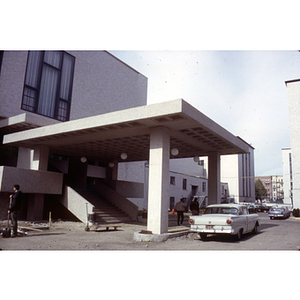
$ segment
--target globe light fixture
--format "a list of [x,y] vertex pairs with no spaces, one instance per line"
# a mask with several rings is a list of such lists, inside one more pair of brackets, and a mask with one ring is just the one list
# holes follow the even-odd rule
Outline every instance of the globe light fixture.
[[87,158],[85,157],[81,157],[80,160],[82,163],[86,163],[87,162]]
[[177,148],[173,148],[171,151],[171,154],[174,156],[178,155],[179,152]]
[[126,160],[127,158],[127,154],[126,153],[122,153],[120,157],[122,158],[120,159]]

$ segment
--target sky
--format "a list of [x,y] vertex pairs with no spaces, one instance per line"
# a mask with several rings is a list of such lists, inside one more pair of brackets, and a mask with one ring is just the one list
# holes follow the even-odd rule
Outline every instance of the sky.
[[[107,50],[148,78],[148,104],[182,98],[233,134],[239,136],[255,148],[255,172],[257,176],[282,174],[281,148],[290,147],[287,90],[284,81],[300,78],[300,46],[298,40],[298,10],[294,8],[297,1],[291,0],[276,3],[263,0],[253,0],[250,6],[239,0],[215,1],[186,0],[185,3],[163,0],[144,1],[142,6],[139,0],[105,2],[95,8],[95,0],[86,0],[83,6],[67,0],[53,0],[53,5],[44,7],[36,0],[22,1],[18,0],[18,5],[13,2],[6,1],[2,6],[3,12],[0,22],[1,27],[6,28],[1,33],[0,48],[7,50],[30,50],[34,49],[51,50]],[[34,17],[30,8],[31,4],[36,7]],[[55,20],[62,19],[63,23],[54,21],[55,14]]]
[[300,78],[300,52],[293,50],[288,51],[272,50],[260,51],[256,50],[248,51],[243,50],[211,51],[128,51],[108,51],[144,75],[148,78],[148,104],[156,103],[175,99],[182,98],[217,123],[233,134],[240,137],[250,144],[255,148],[255,176],[274,175],[282,175],[282,154],[281,149],[290,147],[288,101],[285,81]]

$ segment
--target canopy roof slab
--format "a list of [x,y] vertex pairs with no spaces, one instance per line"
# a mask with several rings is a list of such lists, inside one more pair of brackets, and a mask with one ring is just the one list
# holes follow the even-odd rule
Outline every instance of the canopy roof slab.
[[170,158],[184,158],[198,156],[206,156],[212,152],[217,152],[221,155],[244,153],[249,151],[249,144],[229,132],[182,99],[133,108],[85,118],[71,121],[44,126],[19,132],[6,134],[2,143],[32,149],[42,145],[49,147],[51,153],[68,156],[84,156],[88,158],[97,160],[105,164],[114,161],[121,161],[120,154],[127,153],[127,161],[149,160],[150,132],[155,127],[162,126],[168,128],[170,133],[170,149],[177,148],[179,152]]

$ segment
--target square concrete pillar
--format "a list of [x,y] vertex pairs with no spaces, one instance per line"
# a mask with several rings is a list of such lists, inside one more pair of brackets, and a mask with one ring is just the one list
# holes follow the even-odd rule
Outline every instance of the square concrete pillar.
[[108,167],[106,169],[106,179],[109,180],[117,180],[118,178],[118,162],[117,160],[113,160],[111,163],[111,167],[109,164]]
[[42,194],[30,194],[28,198],[27,215],[27,219],[29,220],[33,220],[38,221],[43,219],[44,198],[44,195]]
[[211,152],[208,156],[208,204],[220,204],[221,202],[221,195],[220,168],[220,154],[216,152]]
[[47,146],[39,146],[34,149],[30,149],[21,147],[19,147],[18,154],[17,167],[20,168],[34,170],[40,170],[47,171],[48,166],[49,154],[49,147]]
[[147,229],[154,234],[160,234],[168,232],[168,215],[169,193],[169,169],[170,147],[170,141],[169,130],[164,127],[157,127],[152,129],[150,136],[149,170],[149,180],[148,203]]
[[82,162],[80,157],[70,157],[69,160],[69,167],[67,176],[65,178],[66,180],[66,184],[72,186],[72,188],[77,189],[86,189],[87,181],[87,166],[88,164],[86,160],[86,162]]

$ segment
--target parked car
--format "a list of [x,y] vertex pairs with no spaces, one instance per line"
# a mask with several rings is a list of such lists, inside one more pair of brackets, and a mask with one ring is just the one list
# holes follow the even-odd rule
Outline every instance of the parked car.
[[275,219],[276,218],[282,218],[284,219],[289,217],[290,215],[290,213],[287,207],[281,206],[282,207],[274,206],[270,208],[268,213],[271,220]]
[[254,205],[256,209],[256,212],[261,212],[262,210],[262,205],[260,204],[256,204]]
[[257,211],[257,207],[256,209],[255,205],[248,205],[247,208],[250,214],[252,213],[256,213]]
[[282,207],[286,210],[285,211],[286,218],[289,218],[291,213],[291,212],[287,206]]
[[261,211],[264,212],[268,212],[269,210],[269,208],[264,202],[261,206]]
[[198,216],[190,216],[189,220],[191,232],[197,232],[201,238],[201,239],[205,240],[208,234],[227,234],[235,236],[239,240],[241,239],[243,234],[250,232],[257,233],[259,225],[259,218],[258,214],[250,214],[246,206],[238,204],[216,204],[208,206],[202,215]]

